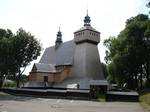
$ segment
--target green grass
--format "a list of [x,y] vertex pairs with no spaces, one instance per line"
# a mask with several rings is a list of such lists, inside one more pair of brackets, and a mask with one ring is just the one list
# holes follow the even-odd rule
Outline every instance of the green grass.
[[146,94],[140,96],[140,101],[141,101],[149,105],[150,107],[150,93],[146,93]]
[[145,111],[146,112],[150,112],[150,92],[148,93],[146,93],[142,95],[140,95],[140,100],[141,104]]
[[100,94],[98,97],[98,101],[103,102],[107,101],[106,100],[105,94]]

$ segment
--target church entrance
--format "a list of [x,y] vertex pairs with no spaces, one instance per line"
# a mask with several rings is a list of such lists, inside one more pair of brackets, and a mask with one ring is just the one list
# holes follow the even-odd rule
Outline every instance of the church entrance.
[[48,76],[44,76],[44,82],[48,82]]
[[48,87],[48,76],[44,76],[44,86],[45,88]]

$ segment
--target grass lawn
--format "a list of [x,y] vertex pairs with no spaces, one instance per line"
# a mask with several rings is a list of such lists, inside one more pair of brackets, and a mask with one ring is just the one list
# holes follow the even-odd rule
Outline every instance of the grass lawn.
[[98,97],[98,101],[103,102],[107,101],[106,100],[106,98],[104,94],[100,94]]
[[146,112],[150,112],[150,92],[148,93],[146,93],[140,96],[140,100],[141,104],[143,107],[145,111]]

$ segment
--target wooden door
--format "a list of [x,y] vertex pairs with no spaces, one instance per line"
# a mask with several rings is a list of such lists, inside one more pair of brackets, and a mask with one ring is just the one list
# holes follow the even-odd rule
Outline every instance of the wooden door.
[[48,82],[48,76],[44,76],[44,82]]

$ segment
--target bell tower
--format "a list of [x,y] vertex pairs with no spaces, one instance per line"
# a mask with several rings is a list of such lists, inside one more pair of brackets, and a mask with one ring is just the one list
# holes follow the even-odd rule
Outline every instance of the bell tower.
[[59,32],[58,30],[57,37],[55,43],[55,49],[57,49],[63,41],[62,40],[62,34],[60,30],[60,26],[59,28]]
[[95,29],[91,26],[91,20],[87,11],[87,14],[84,19],[84,24],[82,28],[81,28],[75,32],[74,33],[74,41],[76,45],[75,49],[74,60],[74,71],[73,69],[74,74],[79,76],[80,77],[84,78],[88,80],[103,80],[104,78],[102,69],[99,55],[98,48],[97,46],[100,41],[100,32]]
[[84,26],[74,33],[74,39],[76,44],[87,42],[90,43],[97,45],[100,41],[100,32],[99,32],[92,27],[91,26],[90,22],[91,22],[89,15],[88,17],[88,12],[84,19]]

